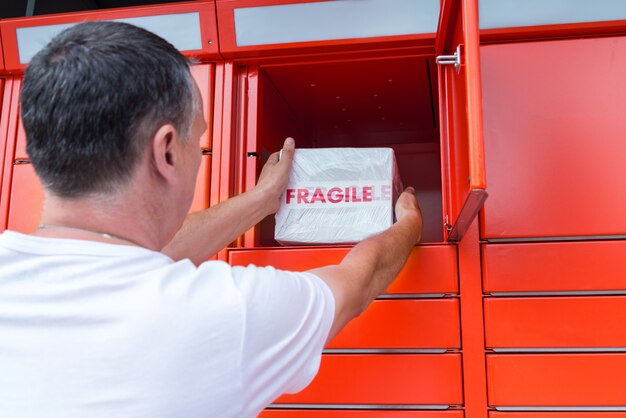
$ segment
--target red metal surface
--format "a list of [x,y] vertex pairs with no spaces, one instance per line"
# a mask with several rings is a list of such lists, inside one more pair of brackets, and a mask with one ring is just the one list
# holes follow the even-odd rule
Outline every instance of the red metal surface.
[[376,300],[360,316],[349,323],[334,340],[329,343],[327,348],[379,348],[383,349],[396,348],[419,348],[423,349],[434,348],[460,348],[459,303],[457,299],[440,299],[436,300]]
[[196,181],[195,192],[193,200],[190,208],[190,212],[200,211],[209,207],[210,191],[210,186],[211,180],[210,176],[211,170],[211,155],[203,155],[201,164],[199,168],[198,175]]
[[626,412],[582,412],[578,411],[574,412],[505,412],[489,411],[489,418],[626,418]]
[[94,20],[103,20],[184,13],[199,12],[202,43],[202,49],[190,51],[182,51],[185,55],[202,59],[215,59],[220,58],[219,52],[215,8],[215,4],[210,1],[197,1],[186,3],[178,3],[166,5],[124,8],[85,12],[70,13],[2,20],[0,27],[6,70],[10,72],[22,72],[26,65],[20,63],[18,49],[16,30],[19,28],[70,23]]
[[577,348],[596,347],[604,348],[613,347],[619,348],[626,347],[626,330],[623,325],[626,321],[626,297],[552,297],[548,298],[486,298],[484,306],[485,311],[486,347],[491,348],[509,347],[516,348],[560,347],[573,347]]
[[433,355],[324,355],[318,374],[311,384],[303,391],[294,395],[286,395],[279,398],[275,403],[300,404],[403,404],[426,405],[458,405],[463,403],[463,397],[461,379],[461,356],[457,354]]
[[191,73],[201,93],[203,103],[204,115],[207,125],[207,129],[200,139],[200,146],[211,149],[212,145],[212,138],[213,108],[214,106],[213,102],[215,94],[214,73],[214,65],[210,64],[200,64],[191,67]]
[[593,241],[587,242],[543,243],[521,244],[488,244],[482,246],[484,292],[558,291],[626,290],[626,278],[623,274],[626,250],[626,241]]
[[485,367],[484,336],[482,301],[480,258],[480,250],[477,220],[473,221],[464,239],[459,245],[459,265],[461,308],[460,312],[461,318],[463,357],[463,382],[466,413],[468,417],[477,418],[487,418],[487,401]]
[[451,65],[439,66],[439,90],[441,138],[444,181],[444,212],[452,229],[448,238],[459,241],[484,201],[486,184],[484,164],[480,60],[478,32],[478,8],[476,0],[445,0],[442,5],[436,47],[437,55],[449,55],[455,53],[457,46],[461,45],[461,64],[458,71]]
[[624,388],[626,384],[626,354],[563,354],[503,355],[487,355],[487,368],[489,404],[493,406],[624,406]]
[[[416,57],[400,57],[362,61],[304,62],[273,66],[249,67],[247,71],[247,96],[239,96],[247,105],[237,113],[246,115],[245,137],[238,142],[245,144],[245,148],[238,151],[237,177],[243,180],[243,189],[250,190],[254,185],[264,158],[271,152],[280,148],[285,137],[294,136],[298,148],[383,146],[394,148],[402,182],[416,188],[425,220],[423,242],[443,242],[440,165],[437,124],[433,110],[439,102],[430,92],[436,87],[433,57]],[[275,246],[273,216],[245,236],[244,247]],[[260,157],[249,157],[254,153]]]
[[33,232],[36,228],[40,221],[44,197],[43,190],[31,164],[21,164],[13,166],[13,174],[8,217],[8,229],[20,232],[27,233]]
[[6,84],[5,93],[3,99],[3,110],[1,120],[3,133],[6,128],[6,149],[5,147],[3,170],[1,179],[2,181],[0,189],[0,231],[6,229],[8,220],[11,189],[11,185],[13,174],[13,165],[18,127],[17,121],[19,104],[19,93],[21,86],[21,80],[17,79],[7,79]]
[[[455,246],[437,245],[435,246],[419,246],[414,249],[405,267],[386,291],[391,294],[416,293],[458,293],[458,275],[456,259],[456,250]],[[265,266],[270,265],[280,269],[295,271],[303,271],[327,265],[338,264],[349,250],[348,248],[287,248],[285,249],[267,249],[239,250],[233,249],[229,251],[229,262],[234,265],[243,265],[254,264],[258,266]]]
[[217,18],[219,23],[220,43],[220,52],[227,58],[234,58],[279,55],[295,55],[304,53],[353,51],[358,49],[387,48],[393,49],[409,46],[417,46],[432,47],[435,38],[433,34],[408,35],[366,38],[362,39],[348,39],[321,41],[301,42],[237,47],[236,41],[234,17],[234,9],[239,8],[324,1],[326,0],[220,0],[216,2],[217,10]]
[[0,32],[0,74],[1,74],[5,73],[4,54],[1,48],[2,44],[2,40],[1,31]]
[[614,53],[626,47],[626,37],[603,38],[484,46],[481,50],[485,115],[485,143],[491,195],[484,208],[481,236],[488,238],[542,237],[551,236],[582,236],[626,234],[626,217],[620,215],[626,211],[626,189],[623,182],[625,172],[623,158],[626,148],[622,133],[626,130],[626,120],[623,116],[623,97],[626,92],[626,80],[622,75],[626,70],[626,56]]
[[[2,185],[2,179],[4,174],[5,158],[5,154],[7,146],[7,138],[10,118],[11,108],[12,79],[0,79],[0,159],[0,188]],[[0,213],[0,230],[2,230],[2,217]],[[0,189],[0,202],[2,199],[2,193]]]
[[260,418],[361,418],[359,417],[368,418],[464,418],[463,411],[459,410],[453,411],[398,411],[376,410],[303,410],[266,410],[259,415]]

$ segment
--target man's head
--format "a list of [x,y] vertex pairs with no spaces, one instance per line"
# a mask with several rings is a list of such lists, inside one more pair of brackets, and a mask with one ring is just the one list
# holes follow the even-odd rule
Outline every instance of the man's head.
[[69,28],[56,37],[32,59],[26,71],[21,98],[22,117],[27,139],[27,151],[37,173],[47,191],[61,198],[78,198],[88,196],[106,195],[124,187],[137,169],[139,162],[159,129],[167,125],[173,127],[180,139],[184,141],[190,136],[191,128],[198,110],[195,86],[189,70],[189,62],[169,43],[146,30],[127,24],[115,22],[87,22]]

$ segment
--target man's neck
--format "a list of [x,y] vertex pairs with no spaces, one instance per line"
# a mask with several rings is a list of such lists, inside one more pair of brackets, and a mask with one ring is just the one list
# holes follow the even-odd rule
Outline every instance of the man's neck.
[[67,199],[47,194],[42,215],[40,228],[35,231],[35,235],[48,237],[80,239],[118,244],[129,245],[133,244],[157,251],[165,244],[161,235],[162,227],[154,221],[159,218],[151,211],[147,210],[146,205],[141,198],[129,198],[123,195],[109,196],[107,200],[96,197],[77,198]]

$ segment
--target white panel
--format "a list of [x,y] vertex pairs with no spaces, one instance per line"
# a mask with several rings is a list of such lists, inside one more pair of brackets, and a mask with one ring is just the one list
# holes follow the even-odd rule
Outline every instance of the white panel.
[[[126,22],[141,27],[154,33],[165,39],[180,50],[197,50],[202,48],[199,12],[189,13],[152,16],[114,19],[114,21]],[[27,64],[37,52],[41,49],[56,35],[65,29],[79,23],[76,23],[20,28],[16,32],[20,63]]]
[[357,38],[429,33],[433,33],[437,31],[440,0],[338,0],[332,1],[243,8],[234,9],[237,46],[245,46]]
[[540,25],[606,21],[626,19],[626,1],[622,0],[497,0],[479,0],[480,28],[485,29],[530,26]]

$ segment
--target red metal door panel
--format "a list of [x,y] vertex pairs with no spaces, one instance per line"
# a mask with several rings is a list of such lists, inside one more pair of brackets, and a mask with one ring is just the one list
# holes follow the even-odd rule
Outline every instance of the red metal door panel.
[[626,401],[624,390],[626,386],[626,354],[556,354],[510,355],[496,354],[487,356],[487,371],[489,404],[493,406],[623,406]]
[[4,171],[5,155],[7,147],[7,139],[9,123],[9,117],[11,109],[10,105],[12,82],[7,83],[5,79],[1,78],[0,81],[0,186],[1,188]]
[[455,418],[464,418],[463,411],[459,410],[453,411],[398,411],[376,410],[266,410],[258,416],[261,418],[362,418]]
[[566,347],[582,348],[591,347],[626,347],[626,297],[551,297],[549,298],[486,298],[484,304],[485,314],[486,344],[488,348],[508,347],[513,348]]
[[489,414],[489,418],[626,418],[626,412],[501,412],[491,411]]
[[205,120],[207,124],[207,129],[200,139],[200,146],[206,150],[210,150],[212,146],[212,127],[213,109],[214,87],[214,65],[210,64],[203,64],[199,65],[193,65],[191,68],[192,75],[201,93]]
[[622,134],[626,129],[626,120],[623,116],[626,91],[626,55],[615,53],[626,48],[626,37],[604,38],[492,45],[481,47],[486,158],[490,197],[485,206],[481,232],[484,238],[500,238],[626,234],[626,190],[624,186],[626,143]]
[[200,165],[196,181],[194,197],[189,212],[193,212],[200,211],[209,207],[210,190],[211,156],[209,155],[203,155],[201,165]]
[[25,233],[29,233],[35,230],[40,220],[44,196],[42,188],[38,178],[35,173],[31,164],[18,164],[14,165],[8,217],[8,229]]
[[376,404],[445,405],[459,405],[463,403],[461,368],[461,354],[429,355],[340,355],[323,355],[318,375],[308,387],[298,394],[281,396],[276,403],[299,404],[356,404],[361,405]]
[[328,346],[330,348],[460,348],[459,304],[457,299],[440,299],[438,300],[378,300],[373,302],[368,309],[346,326]]
[[623,271],[626,264],[626,241],[595,241],[588,242],[543,243],[523,244],[491,244],[483,245],[483,287],[485,292],[561,291],[626,290],[626,276]]
[[[452,241],[460,240],[482,206],[487,196],[484,163],[480,61],[478,26],[478,5],[476,0],[443,0],[437,34],[436,49],[438,66],[440,117],[444,187],[444,220],[451,228],[447,238]],[[458,57],[458,65],[450,65],[454,60],[453,53]]]
[[[414,249],[405,267],[387,290],[388,294],[427,294],[458,293],[458,277],[456,247],[443,245],[434,245],[432,246],[419,246]],[[349,248],[286,248],[277,249],[231,250],[229,254],[229,262],[234,265],[243,265],[254,264],[258,266],[265,266],[270,265],[280,269],[296,271],[303,271],[327,265],[339,263],[348,252]]]

